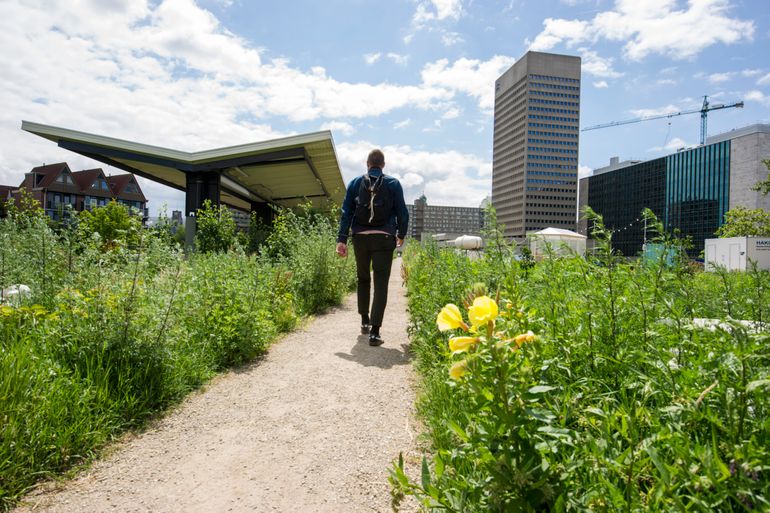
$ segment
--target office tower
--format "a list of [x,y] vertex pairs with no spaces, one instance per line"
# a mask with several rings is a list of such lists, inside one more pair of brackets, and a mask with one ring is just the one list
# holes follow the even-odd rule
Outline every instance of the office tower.
[[[580,208],[588,205],[603,217],[605,226],[614,230],[612,247],[627,256],[636,256],[653,234],[645,229],[646,225],[641,214],[644,208],[649,208],[663,223],[667,232],[678,230],[682,237],[690,237],[693,245],[690,254],[696,257],[704,248],[706,239],[714,237],[717,229],[724,224],[726,211],[737,207],[770,210],[770,195],[765,196],[751,187],[767,177],[767,169],[763,162],[770,154],[770,124],[755,124],[709,137],[704,145],[680,150],[673,154],[643,162],[635,161],[620,162],[614,157],[609,166],[595,170],[592,175],[580,180]],[[579,232],[589,236],[590,225],[583,217]]]
[[579,57],[529,51],[495,82],[492,203],[497,213],[498,223],[505,225],[505,237],[520,238],[530,231],[551,227],[574,230],[576,225],[580,90],[581,61]]

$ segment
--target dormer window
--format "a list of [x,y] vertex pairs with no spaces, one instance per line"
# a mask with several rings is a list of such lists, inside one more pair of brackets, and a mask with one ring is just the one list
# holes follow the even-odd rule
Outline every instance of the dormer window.
[[109,188],[107,183],[105,179],[103,178],[99,178],[98,180],[94,182],[91,186],[92,189],[102,190],[103,191],[109,191]]
[[58,175],[55,181],[58,183],[68,184],[72,184],[73,183],[71,175],[65,171]]
[[136,183],[132,182],[131,182],[126,185],[125,190],[126,193],[138,193],[138,189]]

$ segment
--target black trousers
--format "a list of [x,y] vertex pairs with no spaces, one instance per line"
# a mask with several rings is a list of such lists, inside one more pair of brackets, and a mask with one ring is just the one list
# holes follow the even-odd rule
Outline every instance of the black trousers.
[[[359,314],[364,315],[370,314],[370,321],[372,326],[381,326],[387,301],[388,291],[388,285],[396,242],[395,237],[387,234],[374,233],[372,234],[359,234],[353,235],[353,242],[357,271],[357,288],[358,310]],[[369,311],[371,284],[372,278],[370,274],[370,267],[373,273],[374,289],[371,311],[371,315]]]

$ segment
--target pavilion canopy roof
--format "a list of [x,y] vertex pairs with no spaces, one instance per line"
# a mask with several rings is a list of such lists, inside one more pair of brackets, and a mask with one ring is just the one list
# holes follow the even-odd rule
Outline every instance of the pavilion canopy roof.
[[31,122],[23,120],[22,129],[53,141],[59,146],[115,167],[180,190],[186,190],[186,174],[207,171],[220,172],[221,202],[248,211],[253,203],[265,202],[284,207],[293,207],[309,201],[315,206],[323,208],[331,201],[341,203],[344,197],[345,189],[331,132],[324,131],[253,143],[195,152],[186,152]]

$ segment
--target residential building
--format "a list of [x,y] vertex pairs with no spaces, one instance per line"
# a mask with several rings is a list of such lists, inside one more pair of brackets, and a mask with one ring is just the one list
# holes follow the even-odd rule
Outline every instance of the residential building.
[[535,52],[528,52],[495,82],[492,197],[492,204],[496,210],[498,222],[505,226],[504,236],[511,238],[522,238],[530,231],[552,227],[575,230],[577,198],[581,57]]
[[0,185],[0,217],[6,217],[6,207],[7,203],[13,199],[13,192],[16,188],[9,186]]
[[422,195],[414,203],[406,206],[409,212],[409,236],[418,240],[428,235],[444,234],[443,238],[455,238],[462,235],[480,235],[483,227],[483,209],[471,207],[438,206],[428,205],[426,196]]
[[[697,255],[703,250],[705,239],[713,237],[716,231],[724,222],[724,215],[728,210],[741,206],[751,209],[762,208],[770,211],[770,197],[751,190],[752,185],[767,178],[768,171],[762,160],[770,159],[770,124],[757,124],[708,138],[705,145],[679,151],[670,155],[643,162],[631,162],[599,169],[593,175],[580,179],[580,206],[588,205],[603,217],[605,225],[614,230],[613,246],[627,257],[638,254],[650,234],[641,215],[643,208],[650,208],[661,220],[668,231],[679,230],[682,236],[690,236],[693,242],[692,254]],[[590,228],[583,217],[579,224],[579,232],[587,235]]]
[[143,218],[147,217],[146,199],[134,175],[124,174],[108,176],[99,168],[73,172],[65,162],[55,164],[39,166],[26,173],[22,184],[12,192],[17,199],[21,189],[25,189],[32,197],[40,203],[48,216],[55,220],[61,219],[66,207],[70,206],[75,212],[106,205],[113,199],[138,211]]

